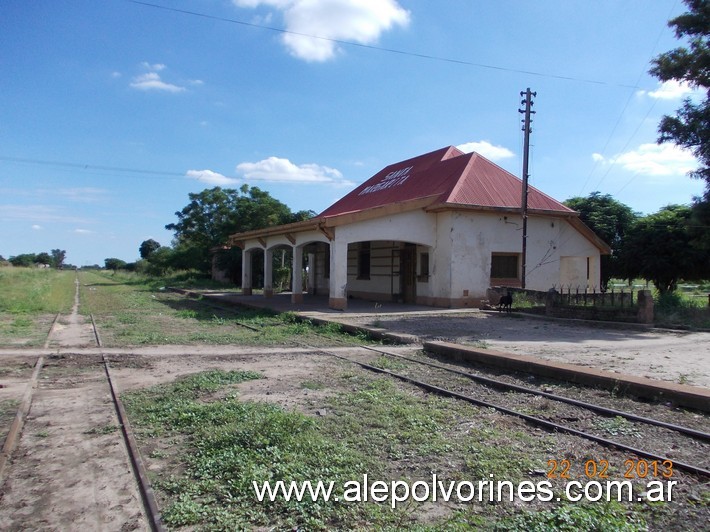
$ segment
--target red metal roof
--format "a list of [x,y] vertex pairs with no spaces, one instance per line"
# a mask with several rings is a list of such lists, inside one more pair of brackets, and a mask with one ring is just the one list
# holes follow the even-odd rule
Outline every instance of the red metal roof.
[[[522,180],[476,153],[465,154],[452,145],[426,154],[389,165],[321,213],[319,217],[328,217],[359,212],[396,203],[403,203],[431,197],[429,207],[466,206],[489,208],[520,208],[522,199]],[[533,187],[529,187],[528,198],[528,208],[534,210],[556,211],[562,213],[573,213],[574,211]]]

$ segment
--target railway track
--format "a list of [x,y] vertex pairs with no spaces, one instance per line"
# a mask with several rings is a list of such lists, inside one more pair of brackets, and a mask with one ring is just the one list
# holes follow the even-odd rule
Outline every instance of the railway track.
[[[545,391],[547,386],[525,386],[508,382],[509,376],[494,378],[490,373],[476,372],[463,366],[434,360],[411,349],[405,355],[403,349],[374,346],[347,346],[352,350],[344,354],[343,349],[312,346],[293,338],[293,346],[340,360],[409,384],[426,391],[496,410],[551,432],[559,432],[586,439],[643,459],[648,463],[672,463],[673,469],[682,470],[705,482],[709,477],[710,435],[702,428],[707,427],[708,416],[699,415],[694,427],[684,421],[693,418],[693,413],[685,413],[673,422],[640,414],[632,409],[618,409]],[[100,373],[101,386],[110,392],[113,423],[120,432],[121,444],[130,458],[131,475],[138,487],[145,529],[162,530],[158,509],[143,466],[112,375],[110,357],[101,351],[102,344],[98,325],[90,315],[90,323],[83,324],[91,333],[92,355],[87,355]],[[34,419],[38,410],[33,403],[37,390],[46,395],[46,381],[57,382],[57,354],[38,357],[16,417],[19,426],[14,429],[18,439],[31,406]],[[47,349],[53,345],[65,319],[56,316],[45,343]],[[13,448],[3,449],[0,465],[0,482],[4,480],[4,465]],[[200,304],[238,314],[238,309],[199,300]],[[261,327],[239,322],[237,317],[236,325],[258,332]],[[607,431],[613,425],[619,431],[612,439]],[[659,410],[667,410],[666,417],[676,415],[672,410],[659,405]],[[50,409],[39,404],[39,410],[44,408],[51,417]],[[97,395],[87,399],[97,400]]]
[[[369,371],[377,372],[408,383],[431,393],[454,398],[525,420],[529,424],[550,431],[564,433],[595,442],[606,447],[629,453],[656,464],[664,464],[700,477],[710,478],[710,435],[701,425],[707,426],[707,416],[697,414],[699,427],[691,427],[556,394],[537,388],[515,384],[479,373],[464,371],[452,364],[437,363],[425,356],[407,356],[376,347],[360,346],[363,354],[357,357],[345,356],[322,347],[316,347],[294,340],[294,344],[359,366]],[[385,357],[395,362],[396,371],[379,361],[374,357]],[[201,300],[204,305],[223,310],[228,307]],[[254,331],[260,328],[236,321],[238,325]],[[679,415],[671,411],[670,416]]]
[[[56,519],[62,528],[70,520],[72,527],[86,525],[95,529],[118,529],[126,526],[157,531],[164,531],[156,502],[115,382],[112,377],[109,357],[104,353],[88,355],[41,355],[37,357],[34,368],[0,454],[0,486],[10,480],[11,458],[21,445],[21,438],[31,410],[33,419],[41,420],[47,426],[72,433],[62,434],[57,446],[48,453],[38,452],[31,455],[52,456],[54,463],[36,464],[41,475],[49,471],[55,474],[42,482],[56,501],[51,522]],[[56,315],[44,343],[44,349],[64,347],[103,347],[93,315],[87,323],[78,315],[79,285],[77,280],[75,302],[71,315]],[[95,484],[87,495],[80,522],[76,522],[74,516],[62,515],[62,501],[68,507],[82,494],[81,487],[71,491],[72,473],[80,474],[82,469],[89,469]],[[101,453],[101,459],[95,462],[85,447],[94,445],[91,439],[97,435],[111,439],[110,446],[119,445],[116,428],[126,454],[113,450],[107,464],[103,463],[110,453]],[[21,495],[27,483],[12,476],[13,485],[9,494],[4,490],[3,497],[5,505]],[[86,425],[64,417],[69,414],[68,410],[77,407],[87,410]],[[79,356],[81,366],[70,371],[63,362]],[[23,456],[17,457],[18,467],[30,467],[26,451]],[[35,433],[49,441],[53,440],[50,428]],[[125,484],[137,486],[138,495],[133,497]],[[110,396],[112,409],[107,411],[105,398],[107,391]],[[27,525],[20,515],[20,527]],[[38,514],[48,509],[34,509]],[[71,386],[71,393],[67,393],[67,383]],[[127,454],[131,465],[124,461]],[[49,519],[40,517],[45,524]],[[132,508],[137,501],[139,508]]]

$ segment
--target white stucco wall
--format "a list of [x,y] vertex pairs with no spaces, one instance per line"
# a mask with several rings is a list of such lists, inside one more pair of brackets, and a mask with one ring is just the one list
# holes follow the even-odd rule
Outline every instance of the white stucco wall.
[[[522,253],[522,217],[518,215],[502,215],[483,213],[460,213],[453,215],[453,238],[457,244],[452,252],[452,297],[459,297],[467,291],[470,297],[484,297],[490,281],[492,253]],[[590,258],[590,285],[599,285],[599,250],[567,222],[558,218],[538,216],[529,216],[527,249],[526,288],[544,291],[556,286],[586,277],[586,258]],[[561,257],[580,257],[580,260],[565,260],[564,278],[561,277]]]
[[[353,223],[332,228],[335,238],[330,242],[321,231],[310,231],[291,235],[299,247],[311,242],[329,243],[330,255],[316,253],[319,293],[329,292],[331,299],[345,300],[348,294],[379,294],[383,300],[400,293],[400,275],[393,275],[400,270],[399,254],[405,243],[416,244],[417,276],[421,274],[420,253],[429,253],[429,277],[416,279],[416,297],[432,304],[457,305],[485,298],[491,279],[491,258],[493,253],[521,254],[522,244],[522,219],[520,215],[462,211],[431,213],[418,210]],[[562,285],[599,286],[599,250],[564,219],[532,215],[528,219],[527,269],[526,288],[545,291]],[[358,242],[371,242],[370,279],[357,279]],[[267,250],[279,245],[294,246],[285,236],[266,237]],[[330,279],[322,278],[326,260],[330,260]],[[263,246],[255,240],[246,242],[246,249]]]

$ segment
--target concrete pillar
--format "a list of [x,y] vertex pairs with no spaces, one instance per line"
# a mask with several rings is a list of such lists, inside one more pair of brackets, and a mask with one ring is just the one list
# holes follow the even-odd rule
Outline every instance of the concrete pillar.
[[332,240],[330,244],[330,270],[329,293],[329,307],[338,310],[345,310],[347,306],[347,242]]
[[291,302],[295,304],[303,302],[302,276],[303,266],[303,247],[299,246],[294,246],[292,256],[293,256],[292,265],[292,291]]
[[654,322],[654,303],[652,293],[650,290],[642,290],[637,293],[638,309],[637,319],[640,323],[653,324]]
[[242,253],[242,283],[241,281],[242,293],[244,295],[252,295],[252,252],[244,250]]
[[309,253],[307,256],[308,269],[307,286],[308,293],[312,295],[316,295],[317,290],[316,279],[316,255],[313,253]]
[[272,271],[273,263],[273,250],[265,249],[264,252],[264,285],[263,289],[264,297],[273,297],[273,275]]

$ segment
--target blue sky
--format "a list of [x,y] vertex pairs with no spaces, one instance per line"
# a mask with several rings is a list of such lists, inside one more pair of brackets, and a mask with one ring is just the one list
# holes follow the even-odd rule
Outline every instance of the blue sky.
[[245,183],[265,189],[293,210],[322,210],[388,164],[453,144],[475,150],[520,177],[523,142],[519,93],[529,87],[536,92],[530,168],[531,184],[559,200],[596,191],[610,194],[639,212],[650,213],[669,203],[689,203],[703,185],[683,175],[696,165],[692,156],[668,145],[655,145],[658,120],[693,94],[688,87],[661,84],[647,73],[651,57],[679,45],[666,21],[686,10],[681,0],[518,1],[412,0],[147,0],[164,9],[126,0],[2,0],[0,12],[0,256],[65,248],[69,264],[102,264],[106,257],[136,260],[140,243],[150,237],[168,246],[173,235],[164,228],[188,202],[188,194],[217,185],[236,188]]

